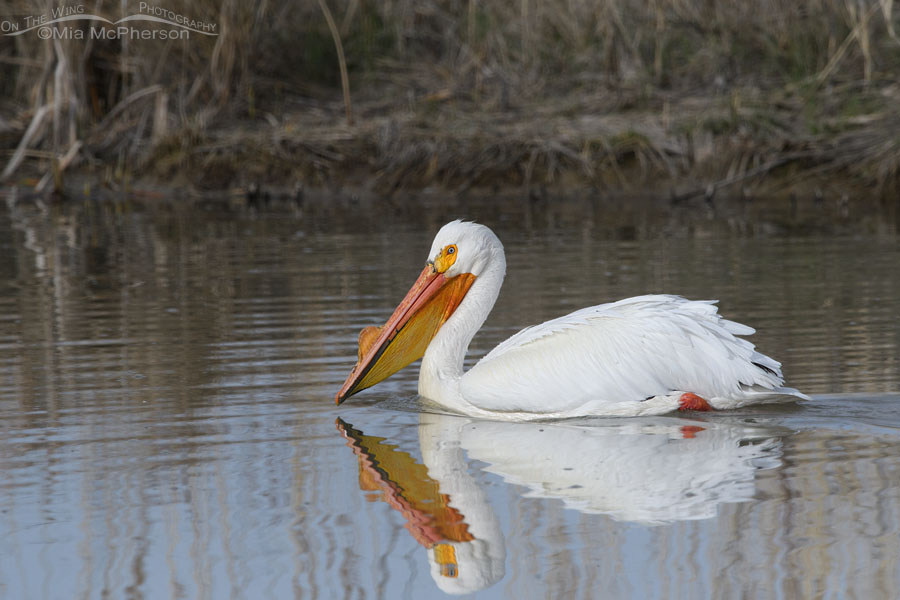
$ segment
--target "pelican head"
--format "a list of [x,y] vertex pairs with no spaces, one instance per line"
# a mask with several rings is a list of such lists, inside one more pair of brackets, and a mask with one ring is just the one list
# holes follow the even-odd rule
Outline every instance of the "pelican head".
[[[474,223],[457,220],[444,225],[435,237],[424,268],[415,282],[383,327],[366,327],[359,335],[358,362],[336,396],[336,403],[340,404],[350,396],[383,380],[423,356],[432,340],[465,300],[477,278],[493,267],[501,266],[501,278],[506,269],[502,243],[488,227]],[[485,318],[493,303],[495,293],[484,313]]]
[[435,270],[450,278],[463,274],[467,274],[476,277],[480,276],[498,253],[502,255],[503,251],[502,243],[488,227],[472,222],[466,222],[455,220],[443,226],[436,235],[429,253],[429,258],[426,264],[434,266]]

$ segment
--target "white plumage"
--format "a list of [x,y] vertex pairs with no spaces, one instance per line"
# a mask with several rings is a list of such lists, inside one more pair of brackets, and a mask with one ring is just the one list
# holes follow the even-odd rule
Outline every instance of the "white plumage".
[[[677,296],[647,295],[587,308],[519,332],[501,344],[482,359],[461,378],[461,394],[471,402],[492,410],[537,413],[553,412],[556,417],[641,411],[639,404],[660,396],[677,396],[690,391],[712,401],[758,398],[761,391],[784,393],[779,363],[755,351],[751,343],[735,336],[753,333],[753,329],[719,317],[712,302],[687,300]],[[555,401],[551,404],[546,401],[551,394]]]
[[[462,275],[475,276],[455,310],[437,330],[424,353],[419,380],[420,396],[463,414],[509,420],[527,420],[598,415],[637,415],[660,414],[679,409],[683,393],[698,394],[715,409],[732,408],[754,403],[806,399],[799,391],[784,387],[780,363],[754,350],[753,344],[737,336],[753,334],[754,329],[718,316],[715,301],[693,301],[670,295],[645,295],[587,308],[521,331],[503,342],[463,374],[463,361],[468,345],[493,308],[505,275],[506,265],[502,243],[489,228],[473,223],[452,221],[438,231],[429,254],[433,273],[424,272],[402,306],[407,306],[425,294],[415,291],[434,277],[449,282]],[[360,364],[337,397],[339,402],[355,390],[354,385],[365,372]],[[384,330],[403,326],[409,312],[395,315]],[[391,343],[386,332],[379,339],[386,347]]]

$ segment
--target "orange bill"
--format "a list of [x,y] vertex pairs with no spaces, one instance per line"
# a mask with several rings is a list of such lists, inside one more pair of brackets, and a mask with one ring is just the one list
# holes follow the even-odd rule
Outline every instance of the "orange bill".
[[336,403],[340,404],[348,397],[385,379],[423,356],[427,347],[445,321],[449,318],[459,305],[475,279],[474,275],[462,274],[449,278],[438,272],[430,264],[425,267],[412,287],[383,327],[367,327],[360,333],[358,362],[336,396]]

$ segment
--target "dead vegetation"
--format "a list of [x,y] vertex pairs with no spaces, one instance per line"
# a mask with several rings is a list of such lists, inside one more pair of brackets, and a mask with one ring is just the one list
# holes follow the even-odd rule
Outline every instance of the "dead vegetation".
[[[598,0],[491,2],[331,0],[298,4],[281,0],[253,3],[181,0],[164,3],[172,12],[216,25],[216,37],[193,33],[187,40],[41,39],[33,32],[0,38],[0,133],[2,176],[7,183],[30,183],[39,189],[62,188],[64,173],[75,169],[110,187],[126,188],[139,179],[211,189],[256,185],[365,186],[380,192],[431,187],[452,189],[581,185],[630,190],[655,182],[680,182],[680,198],[719,190],[847,179],[881,197],[897,198],[900,188],[900,49],[893,0],[813,0],[805,3],[660,0],[649,2]],[[50,14],[54,3],[11,2],[10,15]],[[85,8],[114,22],[124,16],[120,3],[98,1]],[[64,24],[85,31],[102,26],[82,19]],[[141,22],[140,28],[166,28],[164,24]]]

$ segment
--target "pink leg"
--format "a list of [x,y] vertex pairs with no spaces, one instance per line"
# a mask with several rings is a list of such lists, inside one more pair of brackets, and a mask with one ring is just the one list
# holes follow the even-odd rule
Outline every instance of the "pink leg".
[[714,410],[710,405],[707,400],[693,393],[688,392],[681,395],[679,402],[679,411],[710,411]]

